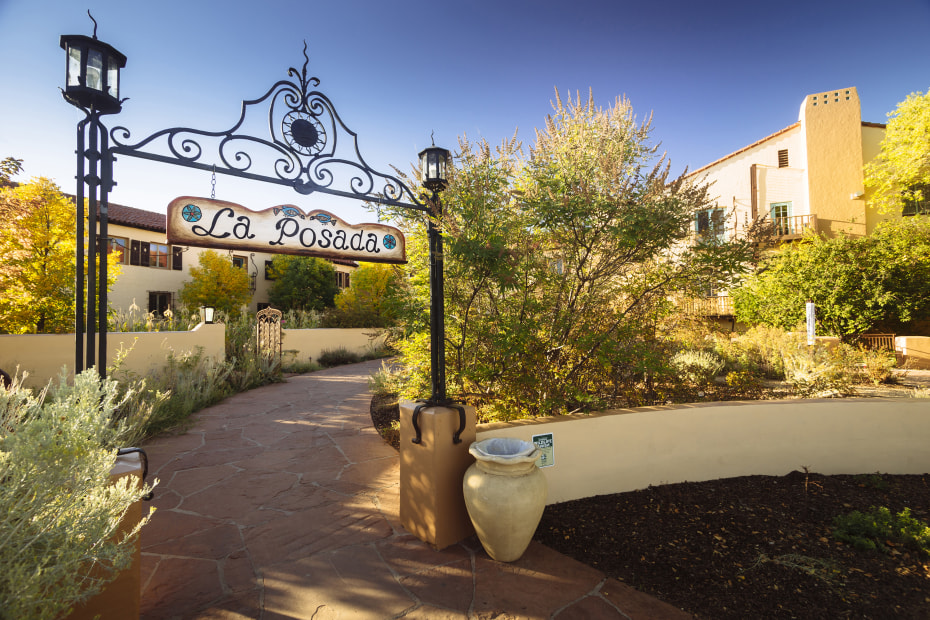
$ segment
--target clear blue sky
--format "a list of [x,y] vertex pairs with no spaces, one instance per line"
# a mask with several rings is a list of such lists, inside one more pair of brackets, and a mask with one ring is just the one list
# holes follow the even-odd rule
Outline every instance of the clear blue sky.
[[[653,137],[669,155],[674,172],[701,166],[795,122],[805,94],[856,86],[862,102],[863,121],[881,122],[909,93],[930,88],[930,0],[784,0],[780,2],[652,0],[467,0],[459,2],[364,0],[248,1],[178,0],[0,0],[0,155],[25,159],[24,181],[33,176],[48,176],[73,193],[75,126],[83,115],[61,99],[65,64],[59,34],[93,34],[88,7],[99,24],[97,36],[129,57],[122,75],[123,112],[105,123],[125,126],[139,139],[166,127],[189,126],[207,130],[225,130],[238,119],[241,100],[260,97],[292,67],[301,68],[303,40],[309,43],[310,69],[348,126],[359,134],[361,153],[372,167],[389,173],[391,164],[406,170],[435,131],[435,143],[454,150],[461,135],[498,143],[518,129],[525,146],[532,143],[535,127],[543,126],[556,86],[562,93],[592,90],[599,106],[626,94],[641,120],[653,112]],[[112,201],[162,213],[172,197],[189,194],[209,196],[211,182],[207,173],[123,157],[116,164]],[[307,209],[329,209],[356,223],[373,217],[323,195],[304,197],[292,191],[219,176],[216,196],[258,209],[289,202]]]

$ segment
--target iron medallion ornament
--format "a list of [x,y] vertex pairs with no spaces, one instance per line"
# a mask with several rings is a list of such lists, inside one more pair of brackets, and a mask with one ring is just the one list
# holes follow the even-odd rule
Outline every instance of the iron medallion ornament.
[[294,111],[286,114],[282,122],[282,132],[287,143],[296,151],[304,155],[316,155],[322,150],[326,142],[326,131],[322,124],[314,117],[300,111]]

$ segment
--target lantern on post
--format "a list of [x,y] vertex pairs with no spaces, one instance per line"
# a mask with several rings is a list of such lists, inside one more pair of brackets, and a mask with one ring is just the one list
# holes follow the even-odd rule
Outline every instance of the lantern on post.
[[443,269],[443,242],[440,228],[442,215],[442,207],[439,193],[448,186],[447,168],[451,153],[446,149],[434,145],[419,152],[422,185],[432,192],[430,203],[430,218],[428,230],[430,273],[430,295],[431,299],[430,316],[431,390],[430,404],[445,405],[448,401],[446,394],[445,367],[444,294]]
[[215,308],[216,307],[207,305],[200,308],[203,322],[206,324],[214,324]]
[[[120,85],[120,71],[126,64],[127,57],[96,37],[96,22],[88,10],[88,15],[94,23],[93,38],[82,35],[61,35],[59,44],[66,53],[66,77],[62,95],[67,102],[83,111],[86,117],[77,124],[77,181],[75,221],[76,225],[75,320],[75,374],[96,365],[101,378],[105,377],[107,358],[107,278],[108,226],[108,194],[113,188],[112,154],[109,149],[107,130],[100,120],[101,115],[121,112]],[[85,258],[84,203],[87,196],[87,250]],[[83,339],[86,329],[86,358]],[[86,317],[84,301],[86,283]]]
[[120,70],[125,67],[127,58],[113,47],[97,39],[95,23],[95,33],[93,37],[82,35],[61,35],[60,40],[60,47],[66,51],[67,62],[66,69],[66,84],[63,92],[66,99],[73,105],[86,110],[94,109],[103,114],[111,114],[120,112],[119,83]]
[[419,153],[420,164],[423,186],[435,193],[443,190],[448,186],[447,171],[447,165],[451,155],[450,151],[434,145],[425,149]]

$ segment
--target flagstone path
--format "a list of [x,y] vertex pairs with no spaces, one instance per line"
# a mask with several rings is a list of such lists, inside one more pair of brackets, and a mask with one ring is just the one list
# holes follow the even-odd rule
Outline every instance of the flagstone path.
[[690,618],[684,613],[535,542],[518,562],[509,564],[492,561],[473,537],[439,552],[407,533],[398,520],[399,456],[376,432],[370,420],[367,377],[381,366],[379,360],[302,375],[231,397],[197,414],[188,432],[147,442],[150,477],[160,479],[152,504],[158,509],[142,533],[142,618],[385,619],[509,619],[513,618],[604,619]]

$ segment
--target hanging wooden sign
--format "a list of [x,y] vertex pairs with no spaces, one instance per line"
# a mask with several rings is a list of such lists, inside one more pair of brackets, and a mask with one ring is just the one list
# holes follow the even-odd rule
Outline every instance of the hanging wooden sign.
[[237,249],[268,253],[293,254],[387,263],[406,263],[404,234],[397,228],[377,223],[349,225],[327,211],[315,210],[306,213],[294,205],[282,205],[259,211],[253,211],[235,203],[213,199],[183,196],[169,202],[167,213],[167,241],[172,244],[221,249]]

